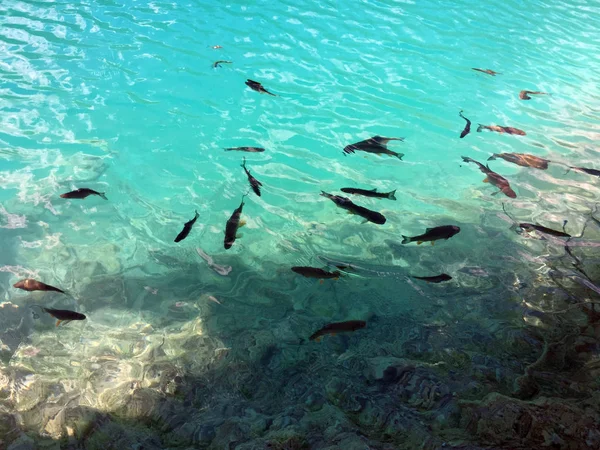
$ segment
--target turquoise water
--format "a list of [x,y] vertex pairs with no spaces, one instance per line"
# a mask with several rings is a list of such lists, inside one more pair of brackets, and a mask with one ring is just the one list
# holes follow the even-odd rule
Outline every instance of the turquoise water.
[[[598,318],[589,302],[597,301],[596,283],[600,229],[589,217],[600,194],[597,177],[565,170],[566,165],[600,169],[597,160],[600,135],[600,2],[544,1],[484,5],[473,2],[257,2],[225,5],[217,2],[62,2],[5,0],[0,6],[0,344],[0,448],[269,448],[457,448],[539,448],[543,443],[572,441],[577,448],[599,448],[598,421],[584,405],[598,411]],[[475,165],[461,162],[463,155],[485,163],[491,153],[524,152],[552,160],[548,171],[525,168],[498,159],[489,166],[509,180],[518,198],[498,196]],[[397,202],[353,196],[353,202],[385,214],[385,225],[366,224],[319,195],[321,190],[338,194],[343,186],[396,192]],[[244,156],[253,175],[263,183],[263,195],[245,197],[243,235],[229,251],[222,248],[225,223],[250,187],[240,164]],[[515,220],[566,230],[574,236],[569,257],[561,239],[540,240],[515,233],[501,204]],[[344,157],[343,147],[376,135],[406,138],[388,147],[405,155],[403,160],[358,152]],[[292,265],[323,267],[330,262],[355,265],[352,274],[322,283],[293,274]],[[432,226],[458,224],[461,234],[432,246],[401,245],[402,235],[415,236]],[[306,338],[328,322],[367,320],[367,329],[313,343]],[[32,318],[32,304],[81,311],[88,319],[57,328],[49,315]],[[69,295],[19,291],[11,285],[28,276],[65,289]],[[105,192],[108,199],[63,200],[59,195],[82,186]],[[526,131],[526,137],[477,131],[477,124],[512,126]],[[197,209],[200,216],[188,238],[177,244],[172,241]],[[444,273],[454,280],[433,286],[407,277]],[[259,81],[278,97],[261,95],[244,85],[247,78]],[[223,147],[264,146],[264,153],[224,152]],[[551,93],[524,102],[517,96],[522,89]],[[459,140],[464,124],[460,110],[473,122],[470,134]],[[575,424],[568,433],[557,426],[567,412]],[[473,67],[498,71],[497,77],[474,71]],[[587,279],[573,267],[579,257]],[[218,60],[233,61],[218,69],[211,65]],[[502,410],[504,420],[488,412]]]

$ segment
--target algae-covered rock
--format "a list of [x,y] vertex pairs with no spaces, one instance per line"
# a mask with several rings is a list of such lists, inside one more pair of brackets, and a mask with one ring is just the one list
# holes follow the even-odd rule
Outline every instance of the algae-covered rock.
[[600,414],[596,411],[581,408],[567,401],[541,398],[534,402],[526,402],[497,394],[491,394],[480,402],[466,402],[463,406],[461,424],[473,433],[479,441],[507,448],[547,448],[590,449],[600,448]]

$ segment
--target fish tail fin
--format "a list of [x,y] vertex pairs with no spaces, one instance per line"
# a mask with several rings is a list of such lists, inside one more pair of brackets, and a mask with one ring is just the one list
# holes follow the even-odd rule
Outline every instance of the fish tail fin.
[[243,163],[241,165],[242,168],[246,169],[246,159],[247,158],[243,157]]
[[471,158],[470,157],[462,156],[461,157],[463,161],[464,162],[468,163],[471,162]]
[[404,153],[400,153],[395,156],[402,161],[402,159],[404,155]]
[[402,241],[401,243],[403,244],[407,244],[411,242],[412,242],[412,238],[410,237],[409,237],[402,235],[403,240]]
[[476,131],[479,132],[481,132],[484,126],[485,125],[479,124],[478,123],[478,127]]
[[387,194],[387,198],[391,200],[397,200],[396,195],[395,197],[396,190],[394,190],[392,191]]
[[109,200],[108,199],[105,194],[104,192],[97,194],[105,200]]
[[568,165],[567,171],[566,169],[565,175],[569,173],[573,167],[569,166]]
[[494,154],[487,159],[488,161],[492,160],[496,160],[496,154]]

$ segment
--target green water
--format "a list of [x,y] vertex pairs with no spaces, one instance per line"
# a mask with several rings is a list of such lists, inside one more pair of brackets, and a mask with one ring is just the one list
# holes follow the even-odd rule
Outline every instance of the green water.
[[[590,302],[597,302],[599,226],[589,217],[600,194],[597,177],[565,169],[570,165],[597,169],[600,109],[600,3],[551,1],[486,5],[470,2],[238,2],[65,2],[5,0],[0,6],[0,387],[0,448],[237,448],[423,448],[547,448],[549,442],[561,448],[598,448],[598,316]],[[548,170],[521,167],[497,158],[489,167],[507,179],[518,196],[514,200],[497,193],[474,164],[464,164],[461,155],[485,163],[493,153],[527,153],[551,160]],[[225,223],[251,187],[240,165],[245,155],[250,172],[263,184],[261,198],[250,192],[244,202],[242,235],[230,250],[223,249]],[[343,147],[376,135],[406,138],[387,145],[404,159],[359,152],[345,156]],[[365,223],[320,195],[321,191],[342,195],[387,217],[384,225]],[[435,245],[401,245],[402,235],[416,236],[432,226],[460,225],[461,233]],[[366,329],[310,342],[307,338],[326,323],[364,319]],[[306,279],[289,270],[293,265],[333,269],[337,263],[355,267],[339,280]],[[576,236],[565,251],[565,239],[514,233],[513,220],[540,224]],[[60,326],[33,304],[85,313],[87,320]],[[68,295],[17,290],[12,284],[29,277],[66,290]],[[342,194],[342,187],[396,191],[396,201]],[[478,124],[509,126],[526,131],[525,136],[476,131]],[[84,186],[107,194],[69,201],[59,195]],[[450,282],[432,285],[408,277],[451,274]],[[199,216],[188,238],[172,242],[197,209]],[[244,85],[247,78],[258,81],[277,96],[261,95]],[[263,153],[225,152],[223,147],[263,146]],[[459,139],[465,123],[459,111],[472,121],[471,134]],[[550,93],[519,100],[521,89]],[[493,69],[494,77],[471,68]],[[233,62],[213,69],[216,60]]]

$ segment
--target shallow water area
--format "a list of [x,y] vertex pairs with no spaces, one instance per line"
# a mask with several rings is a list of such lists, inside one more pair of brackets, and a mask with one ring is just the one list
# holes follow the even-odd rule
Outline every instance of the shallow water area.
[[[464,0],[442,7],[436,2],[189,2],[123,1],[79,2],[6,0],[0,4],[0,405],[0,449],[278,449],[599,448],[600,225],[598,177],[567,168],[571,166],[598,169],[600,89],[595,77],[600,69],[599,2],[544,1],[482,5]],[[387,145],[403,157],[343,151],[345,146],[376,136],[406,138]],[[385,215],[385,224],[366,223],[320,195],[323,190]],[[403,236],[417,236],[433,226],[458,225],[462,231],[446,241],[402,244]],[[495,153],[528,153],[551,161],[547,170],[519,166],[501,159],[487,161]],[[477,166],[460,158],[470,157],[506,178],[518,196],[514,200],[497,192]],[[366,320],[366,328],[313,341],[308,338],[327,323]],[[225,224],[243,199],[243,225],[231,250],[224,250]],[[339,279],[305,278],[291,271],[292,266],[311,266],[332,271],[343,265]],[[67,292],[26,292],[12,286],[24,277],[37,279]],[[396,201],[341,193],[343,187],[396,191]],[[78,311],[88,318],[60,325],[40,307]],[[518,231],[521,221],[569,232],[573,239]],[[524,136],[477,130],[478,124],[509,126],[526,131]],[[106,194],[71,200],[59,196],[82,186]],[[241,165],[245,156],[248,170],[262,183],[260,198],[253,193]],[[199,216],[186,240],[172,242],[197,209]],[[453,279],[437,285],[410,277],[449,274]],[[254,79],[277,96],[261,95],[243,83]],[[239,146],[263,147],[265,152],[224,151]],[[470,133],[460,140],[465,123],[459,111],[472,121]],[[548,92],[521,101],[520,90]],[[471,68],[493,69],[495,77]]]

